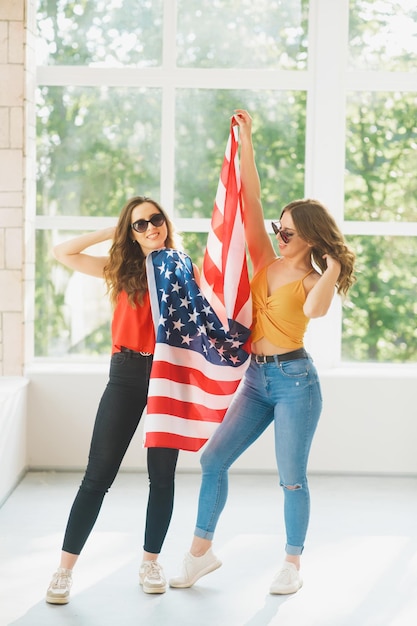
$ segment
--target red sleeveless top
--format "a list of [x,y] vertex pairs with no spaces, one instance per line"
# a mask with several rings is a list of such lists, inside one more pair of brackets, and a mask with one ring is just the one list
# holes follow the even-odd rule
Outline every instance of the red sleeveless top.
[[148,352],[153,354],[155,343],[155,334],[151,311],[149,294],[148,290],[144,295],[142,304],[136,303],[136,309],[129,304],[126,291],[121,291],[118,298],[112,321],[112,353],[120,352],[122,346],[138,352]]

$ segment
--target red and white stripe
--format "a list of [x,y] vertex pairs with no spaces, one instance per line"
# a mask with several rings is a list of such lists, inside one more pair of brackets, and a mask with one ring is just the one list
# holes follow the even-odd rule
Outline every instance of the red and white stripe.
[[200,283],[201,289],[226,328],[230,327],[227,320],[233,319],[245,326],[250,327],[252,319],[252,306],[246,258],[243,218],[240,197],[241,185],[238,154],[238,126],[232,122],[221,171],[212,217],[203,264]]
[[247,367],[246,362],[237,368],[225,366],[221,367],[221,379],[219,375],[219,366],[210,364],[201,353],[161,344],[158,348],[158,361],[153,364],[148,397],[147,415],[145,419],[146,447],[168,447],[197,452],[208,440],[222,420]]

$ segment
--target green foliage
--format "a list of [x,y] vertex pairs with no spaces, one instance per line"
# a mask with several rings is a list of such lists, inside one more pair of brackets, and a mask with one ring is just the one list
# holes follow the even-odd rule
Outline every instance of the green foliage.
[[287,2],[272,2],[268,0],[205,0],[195,3],[184,0],[177,0],[177,67],[216,68],[240,68],[307,69],[307,32],[308,0],[302,0]]
[[80,341],[74,344],[69,348],[68,353],[71,355],[83,355],[87,354],[93,356],[99,356],[103,354],[110,354],[111,346],[111,335],[110,322],[102,324],[89,333]]
[[415,322],[417,313],[417,238],[396,237],[351,237],[349,243],[358,255],[358,279],[350,293],[350,299],[345,307],[343,319],[343,357],[348,360],[401,363],[417,361],[417,330]]
[[417,8],[413,0],[394,0],[375,2],[375,0],[350,0],[349,51],[351,67],[362,70],[397,71],[408,71],[415,66],[415,54],[416,50],[415,27],[417,20]]
[[415,199],[417,195],[417,180],[415,174],[417,167],[417,98],[415,94],[390,94],[365,92],[358,95],[351,95],[348,104],[347,118],[346,185],[345,190],[346,208],[345,213],[346,219],[365,221],[414,221],[416,216],[415,209]]
[[51,233],[47,231],[38,231],[36,238],[35,290],[35,355],[40,356],[46,356],[54,353],[53,344],[65,338],[68,334],[67,324],[64,318],[63,310],[65,293],[58,290],[53,280],[52,272],[53,262],[51,255]]
[[93,88],[79,88],[43,87],[38,97],[38,214],[52,214],[98,216],[117,216],[126,199],[133,195],[159,196],[160,158],[160,125],[155,121],[161,118],[161,94],[159,89]]
[[[417,99],[414,94],[389,94],[365,93],[351,97],[348,108],[345,201],[345,214],[347,219],[362,221],[416,221],[417,180],[415,174],[417,166]],[[352,237],[352,246],[358,257],[358,281],[350,295],[351,305],[344,310],[342,356],[348,360],[389,362],[417,362],[417,334],[415,329],[416,303],[417,238],[397,237]]]
[[117,0],[39,0],[37,12],[39,35],[43,43],[42,49],[46,64],[126,66],[132,65],[145,67],[160,65],[162,56],[162,22],[163,0],[125,0],[121,2]]
[[[176,156],[176,195],[175,199],[176,215],[183,217],[211,217],[215,197],[232,115],[236,108],[245,108],[253,113],[254,127],[254,141],[258,168],[262,184],[263,201],[266,218],[276,218],[285,204],[291,199],[303,197],[305,145],[305,121],[306,99],[304,92],[267,92],[215,90],[182,90],[177,97]],[[190,116],[190,111],[196,112]]]

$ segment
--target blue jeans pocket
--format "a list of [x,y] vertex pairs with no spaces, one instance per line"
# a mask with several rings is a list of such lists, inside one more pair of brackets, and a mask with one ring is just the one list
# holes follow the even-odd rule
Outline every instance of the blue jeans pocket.
[[299,359],[291,361],[284,361],[279,364],[282,374],[290,378],[305,378],[309,376],[310,367],[308,359]]

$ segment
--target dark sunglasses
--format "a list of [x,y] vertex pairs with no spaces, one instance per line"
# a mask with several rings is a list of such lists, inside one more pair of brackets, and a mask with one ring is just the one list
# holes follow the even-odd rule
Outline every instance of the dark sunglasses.
[[289,233],[283,230],[282,227],[281,223],[278,219],[278,221],[272,221],[271,224],[273,230],[275,234],[276,235],[280,235],[280,236],[282,240],[285,244],[288,244],[290,240],[294,235],[296,233]]
[[132,229],[139,233],[144,233],[147,229],[150,222],[154,227],[158,227],[162,226],[165,222],[165,216],[161,213],[157,213],[153,215],[149,220],[144,219],[140,219],[134,222],[131,226]]

